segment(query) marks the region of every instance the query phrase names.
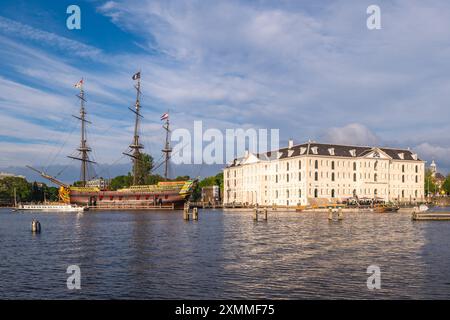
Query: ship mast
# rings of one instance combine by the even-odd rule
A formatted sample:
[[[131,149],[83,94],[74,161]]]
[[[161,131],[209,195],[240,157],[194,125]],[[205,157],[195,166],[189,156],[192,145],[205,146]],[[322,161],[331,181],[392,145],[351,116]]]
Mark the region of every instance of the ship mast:
[[[140,98],[141,94],[140,87],[140,71],[133,75],[132,79],[137,81],[136,86],[135,84],[136,94],[135,109],[128,108],[135,114],[135,121],[133,142],[129,146],[132,150],[131,154],[125,153],[123,154],[130,156],[133,160],[133,185],[137,185],[142,183],[142,181],[138,181],[138,166],[140,166],[141,156],[141,151],[139,151],[145,147],[139,142],[139,123],[142,116],[140,113]]]
[[[80,101],[80,116],[72,116],[76,118],[81,121],[81,139],[80,146],[77,150],[81,153],[79,157],[72,156],[68,156],[69,158],[81,161],[81,182],[83,187],[86,187],[87,175],[88,163],[96,163],[93,161],[89,160],[89,154],[92,150],[87,144],[86,123],[92,123],[85,119],[86,114],[85,107],[85,102],[86,102],[84,94],[83,85],[83,79],[82,79],[74,86],[80,89],[80,91],[77,95]]]
[[[168,112],[162,116],[166,119],[164,126],[163,127],[166,131],[165,145],[163,150],[162,151],[165,155],[165,164],[164,177],[166,181],[168,178],[168,168],[170,156],[172,150],[170,146],[169,133],[170,135],[169,120],[169,114]]]

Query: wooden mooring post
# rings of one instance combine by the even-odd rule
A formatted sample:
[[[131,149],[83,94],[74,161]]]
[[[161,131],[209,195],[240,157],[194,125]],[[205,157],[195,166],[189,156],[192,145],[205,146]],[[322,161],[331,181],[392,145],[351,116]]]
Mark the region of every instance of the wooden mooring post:
[[[194,221],[198,221],[198,208],[196,207],[194,207],[192,212],[193,218]]]
[[[259,214],[261,214],[260,210],[258,208],[254,208],[253,215],[253,219],[256,223],[257,222],[259,218]],[[263,215],[263,220],[266,221],[268,220],[268,209],[266,208],[264,208],[262,213]]]

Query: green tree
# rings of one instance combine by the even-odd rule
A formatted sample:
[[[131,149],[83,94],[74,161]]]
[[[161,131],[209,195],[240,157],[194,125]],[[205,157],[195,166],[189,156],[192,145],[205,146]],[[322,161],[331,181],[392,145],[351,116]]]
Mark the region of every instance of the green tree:
[[[110,183],[110,188],[113,190],[117,190],[122,188],[129,187],[132,183],[132,177],[129,173],[128,175],[124,175],[118,176],[112,179]]]
[[[435,179],[432,175],[432,173],[430,169],[426,169],[425,174],[425,178],[424,182],[425,186],[425,194],[427,195],[431,195],[435,193],[437,189],[436,182],[435,184]]]
[[[14,189],[16,189],[17,200],[23,202],[31,200],[31,184],[27,182],[27,180],[23,178],[19,177],[5,177],[0,180],[0,193],[4,198],[14,199]]]
[[[442,189],[447,193],[445,194],[450,195],[450,174],[448,174],[442,186]]]
[[[136,163],[136,168],[134,168],[135,165],[133,164],[133,172],[136,172],[136,184],[139,185],[145,184],[145,183],[150,175],[154,165],[153,162],[153,157],[150,155],[145,153],[141,153],[137,162]]]

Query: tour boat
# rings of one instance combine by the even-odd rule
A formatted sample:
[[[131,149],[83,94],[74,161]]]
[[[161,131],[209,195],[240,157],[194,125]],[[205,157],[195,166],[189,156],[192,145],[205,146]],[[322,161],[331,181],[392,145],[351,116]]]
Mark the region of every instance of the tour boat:
[[[16,208],[16,210],[42,211],[61,212],[82,212],[88,209],[84,206],[79,206],[72,204],[50,203],[46,203],[48,204],[19,204]]]

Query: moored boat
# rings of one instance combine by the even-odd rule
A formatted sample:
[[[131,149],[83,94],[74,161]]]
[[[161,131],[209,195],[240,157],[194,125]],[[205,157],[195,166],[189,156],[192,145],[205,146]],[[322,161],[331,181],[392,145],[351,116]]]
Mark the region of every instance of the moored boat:
[[[78,206],[73,204],[57,203],[45,203],[43,204],[20,204],[14,209],[19,210],[39,211],[58,212],[82,212],[88,209],[84,206]]]

